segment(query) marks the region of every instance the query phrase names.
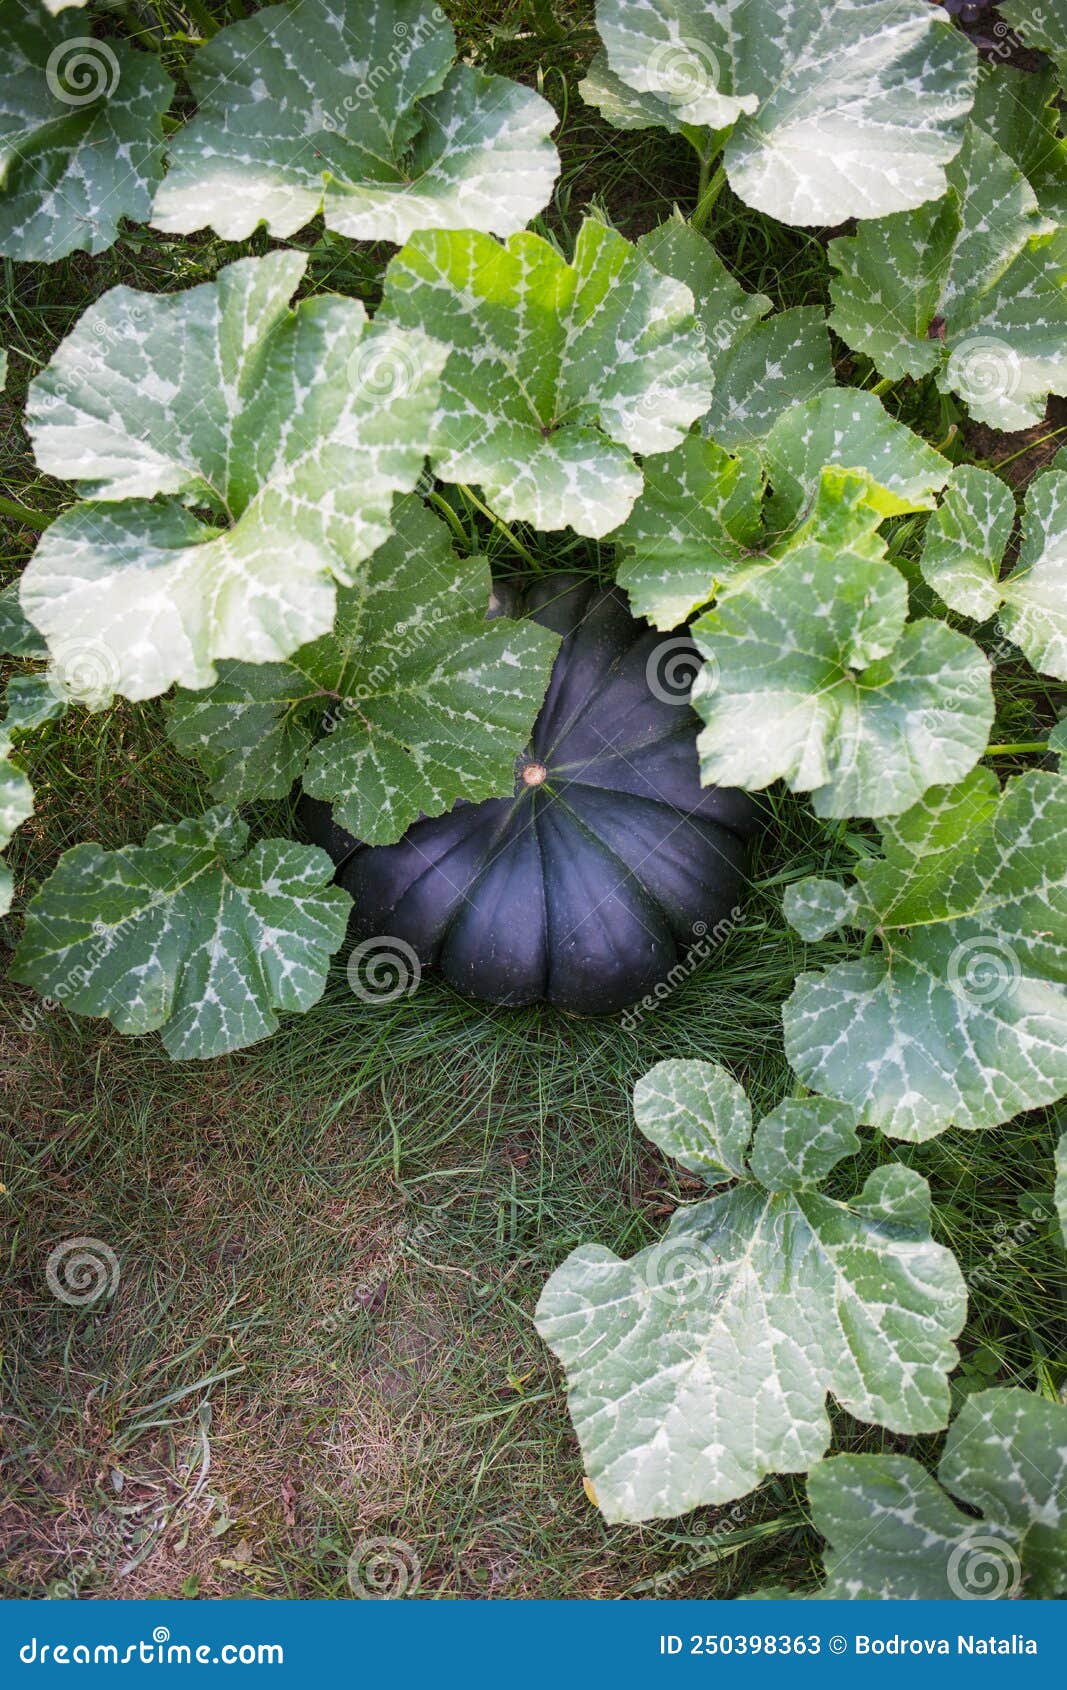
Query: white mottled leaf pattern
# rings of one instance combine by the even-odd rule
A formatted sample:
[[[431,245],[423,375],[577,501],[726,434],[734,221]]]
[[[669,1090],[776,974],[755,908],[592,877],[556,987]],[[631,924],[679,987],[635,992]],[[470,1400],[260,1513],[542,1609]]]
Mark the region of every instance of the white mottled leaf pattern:
[[[1024,508],[1020,546],[1015,568],[1001,580],[999,572],[1014,523],[1015,505],[1010,490],[991,473],[975,466],[962,466],[954,472],[943,503],[928,525],[922,558],[922,574],[953,610],[984,620],[999,610],[1000,631],[1021,648],[1035,669],[1067,681],[1067,471],[1052,470],[1036,478],[1029,486]]]
[[[605,119],[618,128],[631,130],[658,127],[680,133],[683,126],[664,101],[654,94],[642,94],[630,86],[612,70],[606,52],[600,50],[593,58],[587,75],[578,86],[585,101],[599,110]]]
[[[768,316],[773,302],[765,295],[747,293],[731,275],[709,241],[676,216],[641,238],[637,245],[659,270],[685,283],[692,291],[712,362],[714,385],[711,407],[702,420],[702,431],[733,451],[763,441],[779,415],[834,383],[834,371],[824,311],[817,307],[798,307]]]
[[[34,792],[28,777],[15,759],[14,744],[16,737],[21,737],[63,714],[67,703],[56,694],[48,676],[42,673],[13,675],[9,681],[3,699],[3,718],[0,722],[0,852],[5,848],[16,831],[34,813]],[[13,878],[7,865],[0,859],[0,917],[9,911],[13,895]]]
[[[1035,670],[1067,681],[1067,471],[1052,470],[1032,481],[1025,500],[1019,556],[1015,569],[998,584],[1002,600],[999,617],[1001,630],[1022,649]]]
[[[850,923],[866,934],[869,953],[799,977],[783,1012],[787,1056],[803,1082],[814,1090],[850,1103],[863,1120],[893,1137],[922,1142],[952,1126],[973,1129],[997,1126],[1023,1110],[1054,1103],[1067,1092],[1067,890],[1063,874],[1067,836],[1067,777],[1037,770],[1009,781],[1002,793],[991,770],[977,769],[956,787],[934,788],[913,810],[882,826],[884,854],[857,870]]]
[[[25,930],[13,964],[12,976],[84,1015],[106,1017],[124,1034],[161,1030],[165,1049],[176,1059],[209,1058],[252,1044],[277,1029],[277,1011],[304,1012],[322,996],[330,956],[343,942],[350,906],[349,896],[331,883],[334,865],[324,851],[279,839],[262,840],[247,851],[248,828],[231,812],[220,807],[199,818],[153,828],[143,845],[109,852],[90,842],[67,851],[27,909]]]
[[[854,892],[840,883],[826,878],[810,876],[794,883],[786,888],[783,898],[783,911],[791,926],[808,942],[816,942],[851,922],[855,915],[857,904]]]
[[[720,588],[715,608],[692,625],[692,635],[705,662],[694,683],[691,703],[706,724],[697,741],[703,782],[758,791],[783,778],[793,791],[810,792],[816,814],[827,817],[880,816],[905,810],[936,782],[958,779],[974,766],[985,747],[994,712],[989,663],[972,640],[932,619],[906,624],[907,590],[903,576],[886,561],[866,478],[828,468],[808,518],[774,547],[768,559],[736,575]]]
[[[994,614],[1002,599],[997,585],[1001,562],[1015,523],[1015,502],[1011,490],[998,476],[975,465],[962,465],[954,469],[940,506],[930,519],[925,533],[921,565],[924,578],[948,606],[980,621]]]
[[[47,647],[38,631],[27,621],[19,602],[19,584],[17,579],[0,591],[0,654],[32,658],[47,658]]]
[[[228,666],[220,683],[205,693],[181,693],[169,713],[169,736],[206,767],[216,795],[232,803],[285,794],[298,777],[313,796],[332,800],[334,820],[363,840],[380,845],[396,841],[419,815],[440,815],[459,799],[479,800],[512,792],[515,758],[524,747],[545,693],[559,641],[549,630],[531,621],[485,620],[492,585],[485,559],[455,555],[446,525],[411,498],[396,511],[397,533],[370,559],[358,589],[341,590],[335,629],[284,664]]]
[[[961,153],[949,168],[950,191],[943,200],[918,210],[862,224],[855,235],[834,240],[828,251],[838,274],[831,286],[831,325],[850,346],[869,355],[882,375],[895,380],[935,373],[940,389],[959,395],[974,418],[998,429],[1017,430],[1042,420],[1049,392],[1067,392],[1067,291],[1067,233],[1044,216],[1029,180],[985,130],[971,124]]]
[[[832,224],[848,217],[877,217],[937,198],[945,191],[945,167],[959,149],[964,121],[973,101],[977,66],[975,52],[940,10],[920,0],[839,0],[829,7],[816,0],[725,0],[711,7],[702,0],[597,0],[597,22],[606,52],[582,87],[584,96],[622,127],[700,127],[729,132],[723,159],[730,184],[743,201],[789,224]]]
[[[212,282],[169,297],[116,288],[88,311],[32,387],[26,414],[38,462],[50,474],[81,483],[91,502],[77,504],[47,529],[22,577],[21,605],[61,663],[65,649],[91,638],[100,653],[91,701],[98,708],[113,693],[143,700],[177,683],[196,689],[213,683],[219,659],[276,662],[330,629],[338,583],[353,583],[363,563],[391,534],[393,495],[412,490],[423,467],[445,351],[417,333],[369,324],[360,303],[324,294],[288,309],[306,267],[303,254],[280,252],[231,264]]]
[[[1026,45],[1039,49],[1049,54],[1056,66],[1062,83],[1067,83],[1067,13],[1061,0],[1002,0],[999,9],[1002,15],[1019,33]]]
[[[759,462],[752,453],[736,458],[708,439],[692,434],[675,450],[644,465],[644,487],[627,522],[611,536],[620,548],[617,578],[628,594],[634,611],[665,631],[680,625],[711,599],[718,585],[750,561],[762,542],[762,505],[764,479]]]
[[[322,210],[328,227],[354,239],[402,242],[420,228],[474,228],[506,236],[519,230],[548,203],[560,166],[550,137],[557,115],[539,94],[507,79],[454,63],[455,38],[444,12],[427,0],[333,0],[332,5],[273,5],[220,31],[195,55],[187,71],[199,111],[170,144],[168,173],[156,199],[152,222],[163,231],[187,233],[208,225],[228,240],[246,239],[262,222],[275,237],[288,238]]]
[[[972,121],[988,133],[1003,152],[1020,168],[1034,190],[1041,212],[1059,224],[1067,223],[1067,140],[1060,137],[1059,91],[1057,74],[1051,69],[1041,72],[1019,70],[1004,64],[986,64],[981,68]]]
[[[904,425],[891,418],[875,395],[857,390],[833,389],[792,407],[779,418],[765,442],[764,453],[776,497],[776,514],[783,529],[796,519],[808,503],[824,466],[834,465],[866,477],[869,503],[883,518],[934,507],[936,493],[946,484],[951,470],[947,460]]]
[[[745,1177],[745,1165],[753,1130],[752,1111],[744,1088],[720,1065],[698,1061],[661,1062],[638,1081],[634,1093],[634,1120],[644,1136],[665,1154],[680,1162],[688,1171],[705,1176],[712,1185],[721,1180]]]
[[[711,407],[701,425],[706,433],[732,450],[764,440],[778,419],[795,405],[833,385],[834,375],[825,315],[821,308],[800,306],[771,315],[738,338],[715,365],[715,384]]]
[[[6,846],[17,829],[33,812],[33,793],[31,785],[24,773],[10,759],[11,742],[4,728],[0,724],[0,850]]]
[[[822,1099],[788,1100],[759,1123],[749,1152],[750,1119],[745,1096],[723,1069],[695,1061],[671,1061],[654,1068],[637,1089],[638,1124],[648,1137],[714,1183],[733,1177],[730,1189],[676,1212],[664,1239],[623,1262],[605,1247],[582,1246],[551,1276],[537,1308],[537,1327],[566,1369],[570,1410],[599,1505],[610,1522],[675,1516],[702,1504],[727,1502],[745,1494],[768,1472],[802,1471],[824,1454],[830,1440],[827,1394],[859,1419],[907,1432],[936,1430],[948,1420],[948,1379],[966,1307],[964,1283],[951,1253],[930,1238],[928,1186],[920,1176],[896,1163],[878,1168],[847,1203],[826,1197],[819,1185],[835,1165],[858,1150],[852,1111]]]
[[[135,51],[119,38],[88,38],[85,20],[36,15],[22,0],[0,0],[0,60],[5,68],[0,100],[0,254],[22,260],[52,262],[74,251],[103,252],[115,242],[121,218],[147,219],[163,166],[163,116],[173,99],[173,83],[154,55]]]
[[[531,233],[515,234],[505,246],[478,232],[416,235],[389,265],[379,321],[422,328],[451,349],[435,424],[434,469],[445,480],[479,484],[497,515],[551,530],[570,526],[580,534],[600,538],[626,520],[643,483],[632,454],[653,455],[675,447],[711,401],[711,372],[690,288],[660,272],[622,236],[591,218],[581,228],[570,266],[548,242]]]
[[[949,1432],[935,1479],[917,1460],[901,1455],[843,1455],[824,1460],[809,1473],[807,1483],[813,1523],[828,1541],[824,1559],[827,1578],[820,1597],[855,1600],[970,1600],[1051,1599],[1067,1592],[1067,1407],[1020,1389],[996,1388],[968,1395]]]
[[[19,826],[32,815],[34,807],[33,789],[26,775],[11,758],[11,742],[4,725],[0,725],[0,850],[4,849]],[[11,906],[14,888],[12,875],[6,863],[0,859],[0,916],[7,914]]]
[[[62,688],[51,673],[43,671],[27,674],[15,674],[9,680],[4,696],[5,712],[0,727],[0,738],[30,733],[52,721],[62,719],[68,708],[68,700]]]

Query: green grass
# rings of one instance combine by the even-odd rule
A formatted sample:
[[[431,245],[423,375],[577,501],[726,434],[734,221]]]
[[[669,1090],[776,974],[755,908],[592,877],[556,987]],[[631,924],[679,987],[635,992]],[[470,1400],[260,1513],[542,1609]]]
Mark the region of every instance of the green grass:
[[[0,1197],[5,1224],[0,1594],[347,1596],[346,1560],[367,1538],[399,1538],[419,1560],[423,1596],[722,1596],[813,1576],[819,1543],[805,1519],[802,1481],[775,1478],[735,1507],[644,1527],[607,1528],[588,1499],[556,1369],[532,1329],[531,1312],[545,1277],[577,1241],[596,1240],[626,1254],[653,1238],[694,1186],[635,1135],[628,1102],[635,1078],[665,1055],[723,1060],[767,1107],[789,1086],[778,1012],[806,952],[781,919],[781,886],[811,871],[847,871],[871,831],[822,828],[800,803],[773,797],[742,922],[719,952],[639,1026],[471,1006],[428,977],[413,997],[375,1008],[352,997],[340,958],[323,1004],[263,1046],[204,1066],[174,1067],[154,1039],[129,1041],[6,986],[1,1010]],[[937,1235],[955,1250],[976,1294],[957,1389],[999,1381],[1058,1391],[1062,1378],[1063,1259],[1049,1208],[1055,1120],[1038,1114],[986,1135],[953,1134],[899,1154],[932,1180]],[[684,145],[664,135],[615,133],[579,102],[576,73],[593,48],[587,5],[460,0],[450,8],[462,40],[496,70],[538,82],[564,115],[562,184],[540,227],[566,249],[589,203],[633,237],[695,197],[697,166]],[[27,750],[39,808],[9,853],[24,900],[67,846],[92,837],[113,848],[209,801],[194,772],[165,746],[160,708],[122,706],[104,716],[71,715]],[[100,259],[4,268],[0,336],[14,354],[0,450],[0,494],[41,513],[60,509],[65,491],[37,475],[17,415],[24,387],[84,309],[116,282],[169,291],[205,279],[242,251],[210,237],[170,241],[141,228]],[[825,240],[767,224],[724,192],[708,232],[740,278],[782,306],[825,299]],[[57,1302],[44,1280],[49,1250],[77,1235],[101,1240],[119,1263],[115,1296],[82,1312]],[[311,255],[310,287],[342,289],[375,304],[387,249],[356,247],[313,228],[300,239]],[[1054,716],[1048,691],[1032,673],[1000,662],[998,739],[1038,738]],[[178,69],[191,16],[163,0],[145,10],[145,40]],[[886,402],[934,440],[960,420],[926,391],[904,389]],[[836,1414],[836,1448],[905,1448],[935,1458],[939,1440],[900,1440]],[[608,567],[595,548],[519,533],[544,567]],[[457,499],[460,518],[502,571],[518,564],[506,536]],[[3,517],[2,579],[12,578],[33,546],[29,529]],[[864,1155],[840,1176],[855,1184],[889,1148],[867,1136]],[[253,821],[285,827],[286,806],[262,806]],[[906,565],[918,536],[902,523],[896,541]],[[841,377],[865,378],[841,349]],[[222,22],[241,8],[207,7]]]

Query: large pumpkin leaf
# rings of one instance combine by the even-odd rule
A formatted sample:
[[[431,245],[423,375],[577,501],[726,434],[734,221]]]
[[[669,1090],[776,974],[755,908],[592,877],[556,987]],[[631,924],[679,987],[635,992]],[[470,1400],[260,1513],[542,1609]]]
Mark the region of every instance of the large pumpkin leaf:
[[[755,454],[733,457],[712,441],[693,434],[672,452],[649,461],[644,468],[644,487],[627,522],[612,536],[621,549],[616,578],[628,593],[634,613],[666,631],[681,625],[712,598],[718,586],[750,561],[762,542],[762,500],[765,480]]]
[[[711,372],[690,288],[662,274],[621,235],[590,218],[579,232],[573,263],[568,265],[547,241],[528,232],[512,236],[505,247],[478,232],[419,234],[394,258],[388,269],[379,321],[424,329],[451,348],[435,427],[434,468],[445,480],[478,483],[495,511],[507,520],[529,521],[543,530],[572,526],[580,534],[601,537],[626,519],[643,483],[632,453],[653,455],[676,446],[711,401]]]
[[[162,173],[163,141],[162,119],[173,97],[173,83],[154,56],[134,51],[121,39],[88,37],[83,20],[65,20],[37,12],[21,0],[0,0],[0,59],[5,69],[0,99],[0,253],[18,259],[52,262],[74,251],[102,252],[116,240],[120,218],[146,219],[150,213],[153,193]]]
[[[334,630],[283,664],[228,666],[220,683],[204,694],[180,694],[170,714],[170,737],[204,764],[217,795],[232,803],[285,794],[300,775],[309,793],[332,800],[335,820],[372,844],[393,843],[420,814],[440,815],[459,799],[478,800],[511,793],[516,756],[524,747],[545,693],[559,641],[556,635],[532,621],[485,621],[492,583],[485,559],[457,557],[446,526],[412,498],[398,510],[396,535],[371,558],[359,589],[341,591]]]
[[[831,224],[851,216],[877,217],[937,198],[945,191],[945,166],[959,149],[964,120],[973,100],[976,71],[975,52],[940,10],[921,0],[841,0],[829,7],[817,0],[795,0],[786,10],[769,0],[726,0],[711,8],[700,0],[597,0],[597,24],[607,52],[583,85],[584,96],[625,128],[659,124],[677,131],[698,126],[717,132],[730,129],[723,160],[732,189],[749,205],[791,224]]]
[[[549,135],[557,120],[548,102],[522,85],[454,63],[455,36],[441,9],[425,0],[336,0],[335,5],[273,5],[220,31],[193,57],[187,72],[199,112],[171,142],[168,173],[156,201],[152,222],[164,231],[185,233],[209,225],[227,240],[244,240],[263,222],[275,237],[289,237],[323,209],[327,226],[351,238],[402,242],[419,228],[474,228],[506,235],[521,229],[550,199],[560,162]]]
[[[783,529],[795,520],[810,501],[824,466],[837,466],[863,476],[868,484],[867,500],[883,518],[934,507],[936,492],[945,486],[951,470],[947,460],[904,425],[889,416],[874,393],[834,388],[782,413],[764,443],[763,452],[775,493],[775,517]]]
[[[214,681],[216,660],[277,661],[331,628],[337,582],[355,584],[362,564],[391,533],[393,493],[412,489],[423,467],[444,351],[416,332],[370,325],[359,302],[328,295],[287,306],[307,263],[302,254],[280,252],[225,267],[215,281],[173,296],[150,296],[117,287],[89,310],[32,387],[27,412],[38,462],[46,472],[82,483],[93,500],[67,511],[46,531],[22,578],[21,604],[63,668],[72,669],[71,652],[92,645],[83,697],[98,706],[116,692],[139,700],[163,692],[175,681],[196,689]]]
[[[84,1015],[108,1017],[121,1033],[138,1034],[160,1029],[166,1049],[175,1059],[206,1058],[252,1044],[277,1029],[277,1011],[304,1012],[322,996],[330,956],[343,942],[350,906],[348,895],[330,883],[335,869],[324,851],[280,839],[262,840],[246,853],[248,829],[232,812],[219,808],[200,817],[154,828],[142,846],[107,852],[94,842],[69,849],[27,909],[25,929],[11,975]]]
[[[999,429],[1017,430],[1042,419],[1049,392],[1065,389],[1064,339],[1067,334],[1067,236],[1042,214],[1035,192],[1020,169],[983,129],[970,125],[961,154],[949,167],[950,193],[934,205],[861,225],[855,235],[832,241],[828,252],[839,274],[830,287],[834,305],[830,323],[849,345],[870,355],[881,373],[892,379],[935,373],[940,389],[960,394],[974,417]]]
[[[967,463],[954,469],[940,505],[930,518],[925,533],[921,564],[922,576],[948,606],[980,621],[992,616],[1001,601],[998,582],[1000,566],[1015,522],[1015,502],[1011,490],[996,474]]]
[[[765,295],[745,293],[708,241],[677,216],[642,237],[637,246],[659,270],[685,283],[692,291],[712,362],[714,386],[711,406],[702,420],[702,431],[733,451],[763,441],[780,415],[834,383],[834,371],[824,311],[817,307],[798,307],[767,316],[773,302]]]
[[[733,450],[764,440],[777,420],[794,406],[833,385],[834,373],[825,314],[821,307],[800,306],[775,313],[740,335],[715,361],[715,384],[711,407],[700,425],[706,434]]]
[[[818,1595],[832,1599],[969,1600],[1050,1599],[1067,1592],[1067,1407],[1019,1389],[996,1388],[968,1395],[948,1434],[936,1481],[917,1460],[901,1455],[835,1456],[816,1465],[807,1480],[813,1524],[829,1542],[825,1553],[826,1583]],[[975,1512],[964,1512],[953,1498]]]
[[[884,517],[930,508],[950,473],[949,463],[905,426],[889,417],[874,394],[836,388],[778,408],[766,434],[732,458],[715,443],[690,437],[670,454],[645,466],[645,485],[626,523],[612,536],[622,548],[618,575],[637,611],[662,628],[673,628],[697,610],[758,551],[773,557],[784,542],[777,533],[761,534],[764,467],[775,489],[766,514],[776,530],[790,529],[811,508],[825,467],[841,465],[866,485],[852,490],[876,515],[873,527]],[[812,383],[822,386],[817,362]],[[716,400],[720,394],[716,369]]]
[[[908,1432],[938,1430],[948,1417],[947,1373],[953,1366],[967,1298],[954,1257],[929,1236],[929,1188],[920,1176],[896,1163],[878,1168],[848,1203],[829,1199],[819,1185],[835,1165],[858,1149],[851,1110],[816,1099],[783,1102],[752,1132],[748,1099],[724,1069],[708,1063],[661,1062],[636,1087],[637,1124],[651,1141],[714,1184],[733,1179],[730,1189],[675,1213],[664,1239],[624,1262],[604,1247],[579,1247],[551,1277],[538,1304],[536,1325],[566,1368],[571,1413],[599,1504],[610,1522],[668,1516],[743,1496],[768,1472],[802,1471],[825,1452],[830,1438],[827,1393],[860,1419]]]
[[[736,575],[720,587],[716,607],[693,624],[692,635],[706,663],[693,686],[692,703],[706,724],[697,741],[703,782],[759,790],[782,777],[794,791],[811,792],[814,809],[820,816],[884,815],[906,810],[932,783],[959,778],[974,766],[986,745],[994,713],[989,664],[976,644],[938,621],[907,622],[907,586],[900,573],[887,560],[866,478],[827,468],[807,519],[770,549],[767,561]]]
[[[1056,223],[1067,223],[1067,141],[1059,135],[1060,123],[1058,78],[1053,70],[1038,73],[1014,69],[1007,65],[987,65],[982,66],[971,120],[990,135],[1002,151],[1017,164],[1034,190],[1041,211]]]
[[[1063,872],[1067,842],[1067,777],[1037,770],[1009,782],[1001,793],[991,772],[981,768],[955,787],[934,789],[908,813],[882,825],[884,857],[863,864],[842,914],[877,949],[823,971],[802,974],[783,1010],[788,1058],[807,1086],[855,1106],[861,1118],[894,1137],[921,1142],[953,1125],[973,1129],[996,1126],[1028,1108],[1053,1103],[1067,1092],[1067,892]]]
[[[951,609],[984,620],[999,610],[1001,631],[1022,649],[1035,669],[1067,681],[1067,471],[1052,470],[1031,482],[1026,498],[1019,552],[1015,568],[1002,580],[999,573],[1014,523],[1015,507],[1011,491],[991,472],[966,464],[955,470],[943,502],[928,524],[921,564],[924,577]]]

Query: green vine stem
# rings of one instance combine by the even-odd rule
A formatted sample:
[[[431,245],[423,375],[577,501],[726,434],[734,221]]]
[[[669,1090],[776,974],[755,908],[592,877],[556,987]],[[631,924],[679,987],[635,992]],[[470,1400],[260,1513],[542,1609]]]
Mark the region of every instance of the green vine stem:
[[[532,567],[537,568],[537,560],[506,524],[465,484],[457,483],[457,489],[475,508],[483,514],[506,539],[516,552]]]
[[[1043,753],[1048,750],[1048,741],[1037,741],[987,746],[984,756],[998,756]]]
[[[702,162],[701,171],[701,185],[698,192],[698,202],[690,220],[693,228],[698,230],[702,228],[707,221],[726,183],[725,167],[720,164],[713,174],[709,174],[711,159]]]
[[[431,491],[428,496],[428,501],[443,517],[447,522],[461,545],[465,548],[470,548],[470,536],[467,532],[458,514],[444,497],[436,491]]]

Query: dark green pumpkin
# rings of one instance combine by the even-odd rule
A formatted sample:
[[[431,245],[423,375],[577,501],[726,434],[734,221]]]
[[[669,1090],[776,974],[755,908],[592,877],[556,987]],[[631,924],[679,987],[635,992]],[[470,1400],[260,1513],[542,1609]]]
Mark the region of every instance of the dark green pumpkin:
[[[635,1002],[663,981],[694,941],[729,916],[743,894],[747,841],[756,819],[753,801],[742,792],[700,787],[695,740],[698,723],[686,700],[696,655],[684,636],[663,636],[634,621],[618,588],[600,589],[573,575],[545,578],[507,606],[511,614],[527,614],[565,636],[528,750],[517,762],[514,796],[475,804],[461,803],[443,817],[419,820],[395,846],[365,847],[335,825],[325,804],[303,801],[306,830],[339,863],[338,881],[353,895],[356,938],[386,935],[402,940],[464,994],[502,1004],[525,1004],[543,998],[562,1009],[587,1014],[615,1012]]]

